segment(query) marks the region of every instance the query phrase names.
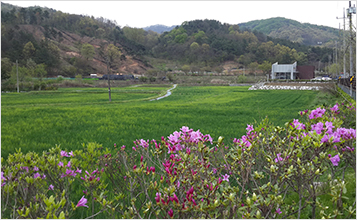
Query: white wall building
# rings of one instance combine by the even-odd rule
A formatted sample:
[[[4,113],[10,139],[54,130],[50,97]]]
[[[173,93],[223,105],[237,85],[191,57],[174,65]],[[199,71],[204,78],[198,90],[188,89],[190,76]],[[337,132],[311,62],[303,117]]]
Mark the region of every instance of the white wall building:
[[[292,79],[290,80],[296,79],[296,75],[297,73],[296,69],[297,65],[297,61],[292,64],[278,64],[278,62],[277,62],[273,64],[272,63],[271,79]]]

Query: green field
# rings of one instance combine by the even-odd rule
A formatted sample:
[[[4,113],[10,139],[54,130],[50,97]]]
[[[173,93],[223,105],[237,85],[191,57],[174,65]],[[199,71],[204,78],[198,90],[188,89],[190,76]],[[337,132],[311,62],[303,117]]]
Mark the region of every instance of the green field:
[[[112,88],[112,102],[108,102],[108,93],[106,88],[61,88],[56,91],[49,91],[22,93],[2,93],[1,98],[1,155],[5,158],[19,147],[24,152],[33,151],[40,152],[60,144],[63,149],[79,149],[82,143],[95,142],[102,144],[106,147],[111,147],[115,144],[131,146],[136,139],[159,139],[163,136],[167,136],[183,126],[187,126],[195,130],[199,129],[203,134],[210,134],[216,141],[219,136],[225,136],[228,143],[230,138],[239,137],[245,133],[245,126],[268,116],[272,122],[278,125],[282,125],[293,118],[297,118],[299,111],[311,108],[319,104],[332,104],[336,102],[336,98],[326,93],[315,91],[249,91],[247,87],[182,87],[178,86],[169,97],[156,101],[148,101],[165,93],[168,87],[140,86],[136,87]]]

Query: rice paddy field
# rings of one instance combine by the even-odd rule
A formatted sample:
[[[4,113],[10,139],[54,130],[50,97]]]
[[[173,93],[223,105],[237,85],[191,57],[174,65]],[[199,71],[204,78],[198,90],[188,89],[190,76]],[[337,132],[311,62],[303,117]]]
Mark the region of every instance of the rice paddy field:
[[[220,136],[225,137],[227,142],[232,138],[237,138],[244,134],[246,126],[267,117],[275,124],[282,126],[288,121],[299,116],[298,111],[312,108],[320,104],[334,104],[338,98],[328,93],[317,91],[263,90],[259,91],[249,91],[247,86],[238,87],[220,86],[185,87],[177,86],[168,97],[159,100],[149,101],[164,94],[172,86],[162,85],[155,86],[142,85],[137,87],[130,87],[112,88],[112,102],[108,102],[108,90],[104,88],[60,88],[56,91],[45,91],[22,93],[1,93],[1,156],[5,158],[19,148],[25,153],[30,151],[41,152],[60,144],[62,149],[72,150],[81,148],[82,143],[95,142],[99,143],[106,147],[111,148],[114,144],[132,146],[135,139],[158,139],[179,130],[183,126],[187,126],[195,130],[199,130],[204,134],[210,134],[215,141]]]

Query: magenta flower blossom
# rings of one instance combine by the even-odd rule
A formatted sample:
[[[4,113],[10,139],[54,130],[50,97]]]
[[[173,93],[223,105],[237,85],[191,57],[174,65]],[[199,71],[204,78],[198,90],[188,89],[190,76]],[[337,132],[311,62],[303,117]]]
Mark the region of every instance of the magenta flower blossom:
[[[74,157],[73,151],[69,152],[69,155],[72,157]]]
[[[150,172],[151,170],[154,174],[155,172],[155,167],[150,167]]]
[[[38,178],[42,177],[41,176],[39,173],[35,173],[34,176],[35,179]]]
[[[60,161],[58,164],[58,166],[63,167],[64,166],[63,162]]]
[[[297,129],[298,130],[306,129],[306,126],[302,123],[299,122],[298,119],[294,119],[293,122],[293,127]]]
[[[137,167],[135,164],[133,167],[133,169],[134,171]]]
[[[231,177],[227,174],[223,175],[225,176],[221,176],[223,177],[223,181],[225,181],[229,182],[229,177]]]
[[[54,186],[51,184],[48,189],[49,190],[54,190]]]
[[[318,108],[316,109],[311,111],[310,116],[309,114],[309,119],[315,119],[321,117],[322,117],[322,116],[325,112],[326,110],[324,109]]]
[[[168,215],[172,218],[173,216],[173,212],[172,208],[168,211]]]
[[[280,155],[282,154],[280,152],[278,155],[277,153],[277,158],[274,159],[275,162],[278,163],[278,161],[283,161],[283,159]]]
[[[34,166],[33,170],[35,171],[39,171],[39,168],[36,166]]]
[[[61,154],[60,152],[61,157],[69,157],[68,153],[65,151],[61,151]]]
[[[188,128],[187,126],[183,126],[180,130],[185,133],[189,133],[190,132],[194,130]]]
[[[281,209],[279,207],[276,211],[277,214],[282,214]]]
[[[135,151],[136,151],[136,148],[134,147],[131,148]]]
[[[69,161],[66,166],[69,167],[71,167],[71,162]]]
[[[335,156],[330,158],[331,163],[332,161],[333,166],[338,166],[338,164],[340,160],[338,153],[336,156],[335,154]]]
[[[124,145],[120,148],[123,150],[125,150],[126,146]]]
[[[329,141],[329,136],[328,135],[324,135],[322,139],[321,138],[321,143],[325,143]]]
[[[162,193],[158,192],[157,191],[155,199],[158,204],[160,201],[161,194]]]
[[[316,124],[312,124],[311,126],[311,130],[315,130],[317,134],[321,134],[323,129],[325,128],[323,128],[324,124],[321,122],[320,122]]]
[[[84,206],[82,207],[87,207],[88,208],[87,204],[86,206],[87,200],[88,199],[84,198],[84,195],[78,202],[79,203],[75,206],[79,207]]]
[[[78,168],[77,169],[75,172],[77,173],[81,173],[83,171]]]
[[[335,104],[332,108],[329,109],[333,112],[337,112],[339,110],[338,105],[339,104]]]
[[[335,128],[335,125],[334,127],[332,122],[325,121],[327,122],[325,122],[326,130],[327,130],[326,133],[331,135],[332,133],[333,135],[333,128]]]
[[[248,132],[249,133],[254,130],[253,125],[251,125],[247,124],[247,128],[246,129]]]

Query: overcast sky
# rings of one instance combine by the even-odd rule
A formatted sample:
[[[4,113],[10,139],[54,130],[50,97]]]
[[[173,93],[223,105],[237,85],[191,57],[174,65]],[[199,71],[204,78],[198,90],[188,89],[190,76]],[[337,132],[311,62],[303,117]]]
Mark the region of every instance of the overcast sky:
[[[347,9],[349,6],[349,1],[2,1],[4,2],[23,7],[36,6],[46,7],[72,14],[82,14],[97,17],[101,17],[116,21],[118,25],[122,27],[127,26],[140,28],[157,24],[162,24],[167,26],[178,25],[185,21],[189,21],[199,19],[212,19],[217,20],[223,23],[234,24],[275,17],[283,17],[304,23],[308,23],[339,28],[339,22],[341,26],[343,30],[343,19],[336,19],[336,17],[343,17],[343,8]],[[353,15],[353,22],[355,25],[356,15]],[[352,6],[356,4],[356,1],[352,1]]]

